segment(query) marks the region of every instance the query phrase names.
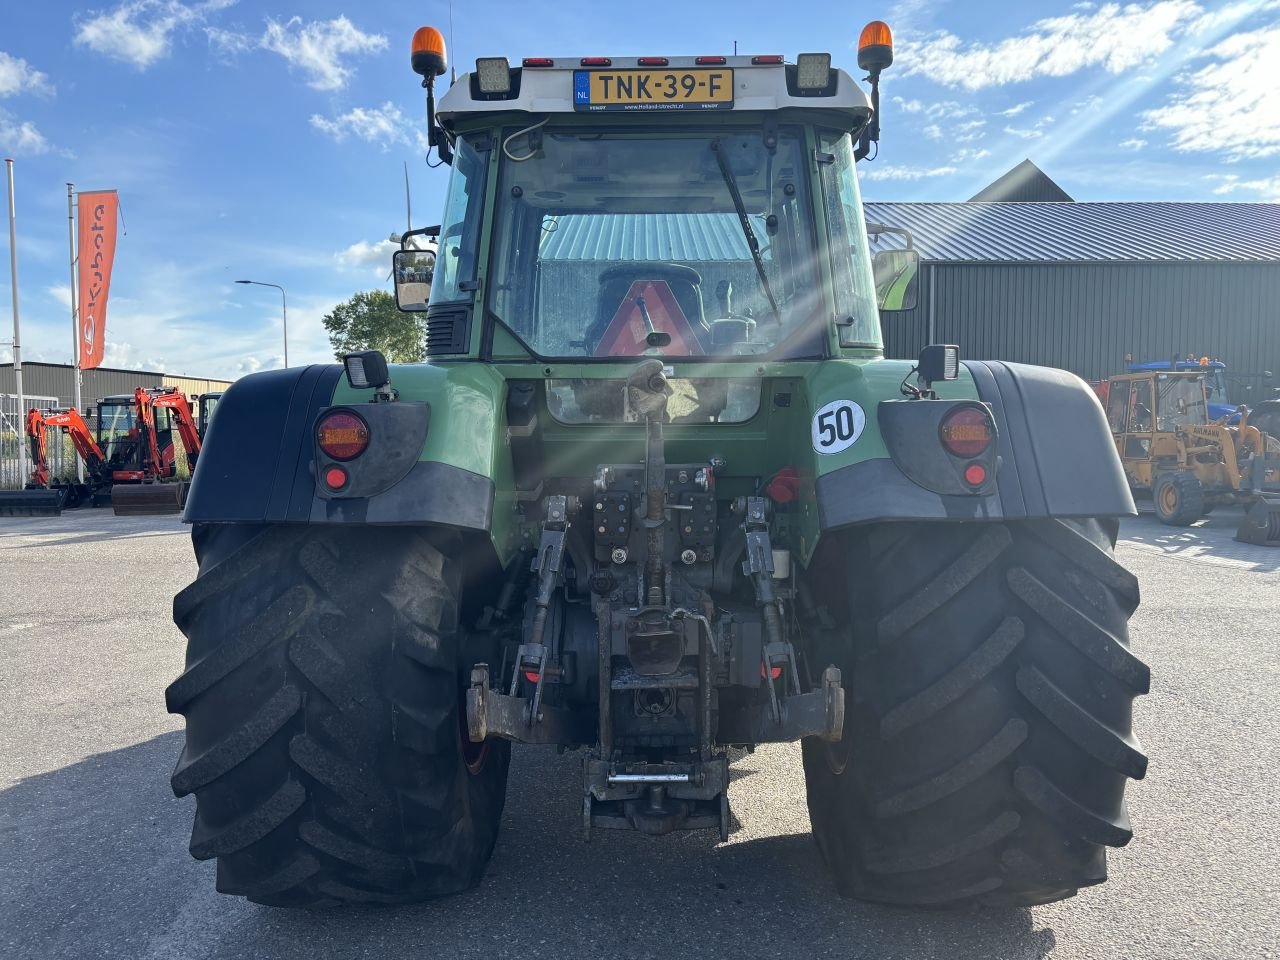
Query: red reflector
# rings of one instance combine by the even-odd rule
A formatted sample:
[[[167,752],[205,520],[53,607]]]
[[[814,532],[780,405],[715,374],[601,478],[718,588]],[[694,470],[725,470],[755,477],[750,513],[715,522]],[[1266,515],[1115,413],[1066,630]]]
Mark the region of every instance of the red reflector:
[[[971,464],[964,470],[964,479],[969,485],[977,487],[982,485],[985,481],[987,477],[987,472],[985,467],[980,464]]]
[[[367,424],[357,415],[348,411],[336,411],[325,416],[317,426],[317,444],[324,453],[335,460],[345,461],[353,459],[364,452],[369,442],[369,433]]]
[[[334,466],[329,468],[325,471],[324,478],[326,485],[331,489],[337,490],[343,487],[347,484],[348,478],[346,471],[339,467]]]
[[[780,678],[782,673],[782,666],[775,665],[770,667],[769,672],[772,679],[776,680]],[[765,665],[762,661],[760,671],[762,679],[766,677],[765,670]]]
[[[670,63],[667,57],[640,57],[636,60],[639,66],[666,66]]]
[[[759,55],[752,57],[752,63],[758,65],[775,65],[784,63],[784,57],[781,55]]]
[[[524,674],[525,679],[531,683],[536,684],[538,680],[538,673],[535,669],[534,671],[526,670]]]
[[[969,458],[978,456],[985,451],[994,438],[993,426],[985,409],[972,406],[966,406],[954,410],[945,417],[940,428],[941,441],[948,451],[957,456]]]
[[[580,60],[581,66],[602,66],[606,67],[612,65],[612,60],[608,57],[585,57]]]
[[[696,56],[695,63],[699,65],[725,65],[728,59],[724,56]]]
[[[522,60],[522,67],[550,67],[554,66],[554,61],[552,58],[540,57],[527,57]]]

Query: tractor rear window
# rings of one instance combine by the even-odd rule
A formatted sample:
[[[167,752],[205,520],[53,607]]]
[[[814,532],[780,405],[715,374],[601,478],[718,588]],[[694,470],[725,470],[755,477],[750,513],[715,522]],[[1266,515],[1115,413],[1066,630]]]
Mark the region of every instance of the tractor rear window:
[[[830,319],[819,276],[802,136],[784,128],[771,151],[758,130],[658,137],[617,134],[511,130],[505,133],[489,302],[493,313],[539,356],[565,357],[821,356]],[[755,265],[744,219],[759,250],[760,270]],[[734,193],[741,199],[744,217],[738,216]]]

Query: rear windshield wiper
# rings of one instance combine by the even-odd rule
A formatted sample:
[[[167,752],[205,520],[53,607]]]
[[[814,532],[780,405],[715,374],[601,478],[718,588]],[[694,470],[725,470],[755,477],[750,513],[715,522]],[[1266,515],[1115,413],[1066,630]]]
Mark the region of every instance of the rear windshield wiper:
[[[722,177],[729,191],[753,260],[761,286],[769,302],[776,322],[781,320],[776,300],[771,290],[757,240],[753,230],[735,177],[729,165],[721,138],[717,138],[712,141],[711,146],[715,153]]]

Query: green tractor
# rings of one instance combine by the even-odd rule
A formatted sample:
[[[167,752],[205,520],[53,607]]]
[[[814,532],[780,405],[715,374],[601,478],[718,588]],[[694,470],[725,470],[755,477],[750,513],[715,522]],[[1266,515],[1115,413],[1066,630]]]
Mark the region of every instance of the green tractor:
[[[257,373],[230,386],[209,429],[186,507],[200,574],[174,601],[174,620],[189,640],[186,671],[166,690],[169,709],[186,717],[186,743],[171,784],[197,800],[191,854],[217,860],[217,889],[265,904],[402,903],[458,892],[478,882],[498,838],[512,742],[580,752],[582,835],[607,844],[601,830],[731,832],[730,759],[757,744],[800,741],[814,837],[843,895],[904,905],[1039,904],[1106,879],[1105,850],[1132,837],[1122,793],[1148,762],[1131,731],[1131,701],[1149,690],[1149,672],[1126,642],[1139,585],[1112,555],[1119,519],[1136,512],[1100,405],[1083,381],[1054,369],[959,359],[955,346],[929,346],[916,362],[886,360],[856,168],[877,141],[878,80],[893,58],[888,27],[871,23],[858,50],[871,96],[825,55],[776,56],[482,59],[435,103],[445,50],[437,30],[418,31],[412,60],[427,92],[429,143],[452,168],[438,243],[428,302],[400,289],[401,308],[422,312],[429,361],[391,368],[376,350],[349,355],[343,363]],[[881,277],[908,278],[914,255],[895,250]],[[895,292],[895,307],[912,306],[906,281]],[[419,252],[395,254],[407,277]]]

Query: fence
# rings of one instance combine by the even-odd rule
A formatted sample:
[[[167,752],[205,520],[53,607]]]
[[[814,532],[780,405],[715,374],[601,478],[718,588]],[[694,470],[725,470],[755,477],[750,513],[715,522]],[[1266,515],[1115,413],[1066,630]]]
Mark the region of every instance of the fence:
[[[16,396],[12,394],[0,394],[0,489],[21,489],[29,478],[33,465],[25,431],[25,414],[30,409],[50,410],[59,407],[58,397],[24,396],[23,408],[19,410]],[[61,429],[47,430],[48,461],[51,478],[72,478],[76,472],[76,453],[67,433]],[[19,446],[26,446],[26,476],[20,472]]]

